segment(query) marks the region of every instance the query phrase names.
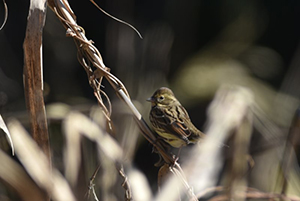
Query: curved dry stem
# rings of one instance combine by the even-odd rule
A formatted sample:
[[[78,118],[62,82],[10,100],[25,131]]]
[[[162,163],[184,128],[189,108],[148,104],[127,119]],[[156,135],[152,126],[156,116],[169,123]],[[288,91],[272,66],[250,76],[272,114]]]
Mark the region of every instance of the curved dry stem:
[[[134,30],[138,35],[142,40],[143,38],[139,31],[132,25],[120,19],[119,19],[108,13],[99,6],[92,0],[90,0],[99,10],[109,17],[119,22],[128,26]]]
[[[5,0],[3,0],[4,8],[5,9],[4,16],[4,20],[0,28],[1,31],[2,29],[5,25],[7,21],[8,15],[8,8],[6,3]]]

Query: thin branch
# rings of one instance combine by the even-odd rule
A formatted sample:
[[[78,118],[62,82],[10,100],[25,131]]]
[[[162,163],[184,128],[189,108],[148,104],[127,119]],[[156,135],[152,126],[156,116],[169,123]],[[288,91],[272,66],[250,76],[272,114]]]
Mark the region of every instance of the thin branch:
[[[94,181],[96,177],[96,174],[97,176],[99,170],[100,170],[101,165],[98,165],[96,169],[90,179],[87,194],[86,192],[86,197],[89,198],[90,196],[90,194],[91,190],[94,196],[96,201],[98,199],[97,196],[95,197],[96,194],[93,192],[95,192],[94,187],[95,186]]]

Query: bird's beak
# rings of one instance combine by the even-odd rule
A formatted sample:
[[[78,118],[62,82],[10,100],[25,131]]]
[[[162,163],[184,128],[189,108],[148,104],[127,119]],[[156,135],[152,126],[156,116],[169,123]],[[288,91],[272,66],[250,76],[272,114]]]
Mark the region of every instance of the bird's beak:
[[[147,102],[154,102],[154,98],[152,97],[149,98],[145,100],[149,101]]]

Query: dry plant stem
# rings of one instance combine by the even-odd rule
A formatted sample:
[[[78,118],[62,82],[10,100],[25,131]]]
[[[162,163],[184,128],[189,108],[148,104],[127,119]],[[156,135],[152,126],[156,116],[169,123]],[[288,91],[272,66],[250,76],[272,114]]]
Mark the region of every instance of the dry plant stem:
[[[164,164],[160,170],[159,174],[163,176],[167,176],[166,179],[160,178],[159,177],[160,180],[163,184],[160,189],[160,193],[156,196],[155,200],[157,201],[172,200],[180,200],[182,192],[184,192],[191,201],[196,201],[198,200],[194,193],[193,189],[188,183],[184,173],[179,164],[177,162],[173,165]]]
[[[208,187],[215,184],[217,181],[217,175],[221,168],[222,158],[220,146],[218,146],[219,143],[223,143],[232,133],[233,129],[237,128],[241,123],[245,116],[246,112],[251,104],[251,92],[244,88],[231,86],[224,86],[218,90],[208,109],[208,127],[206,130],[206,139],[197,146],[192,149],[186,162],[184,168],[190,185],[193,186],[195,192],[201,192]]]
[[[68,183],[58,170],[50,166],[47,158],[35,141],[31,138],[24,128],[22,127],[20,123],[15,120],[11,120],[8,125],[11,135],[15,145],[15,151],[18,158],[27,172],[37,185],[45,191],[53,200],[58,201],[74,201],[76,200],[72,192]],[[44,199],[40,201],[47,200]]]
[[[166,181],[168,177],[170,169],[169,170],[169,166],[168,164],[164,164],[164,165],[160,167],[158,174],[157,180],[158,190],[159,192],[161,189],[161,188]]]
[[[192,188],[189,185],[186,178],[185,179],[183,171],[178,163],[177,162],[174,166],[170,167],[170,171],[175,175],[177,176],[177,178],[181,179],[181,183],[182,183],[188,195],[189,196],[191,201],[198,201],[198,200],[194,193]]]
[[[90,195],[91,189],[93,193],[94,191],[94,184],[95,186],[94,181],[95,180],[97,173],[98,175],[98,172],[100,169],[101,166],[100,163],[94,172],[91,178],[90,179],[89,185],[88,189],[89,188],[87,192],[87,195],[86,195],[88,199],[90,196]]]
[[[131,189],[130,184],[126,175],[123,168],[123,165],[119,163],[115,163],[117,171],[119,172],[119,174],[123,179],[122,187],[125,189],[125,197],[127,201],[132,200],[132,193]],[[91,190],[93,194],[95,199],[97,200],[98,199],[95,193],[94,186],[95,186],[94,181],[99,170],[101,166],[102,165],[98,165],[97,169],[94,172],[90,180],[89,185],[89,189],[87,193],[87,196],[89,199],[90,195]]]
[[[1,163],[0,168],[0,178],[12,187],[18,194],[23,201],[38,201],[45,200],[46,196],[39,187],[35,184],[22,167],[6,154],[1,150],[0,151],[0,159]]]
[[[6,3],[5,0],[3,0],[3,3],[5,11],[4,14],[5,12],[4,19],[4,20],[0,28],[1,31],[4,26],[5,26],[8,16],[8,8]]]
[[[285,194],[287,189],[288,183],[288,178],[293,159],[293,150],[292,146],[296,145],[300,138],[299,136],[300,126],[300,109],[299,107],[295,113],[289,132],[287,141],[285,145],[285,148],[283,153],[282,162],[283,179],[283,183],[281,193],[284,194]]]
[[[295,201],[300,201],[300,197],[294,196],[286,196],[281,194],[273,193],[269,193],[260,191],[256,189],[251,188],[247,188],[247,191],[243,192],[241,192],[236,196],[238,197],[250,199],[267,200],[277,200],[282,199],[280,200]],[[223,195],[217,195],[208,200],[210,201],[226,201],[231,199],[225,194],[221,194]],[[220,191],[220,189],[216,189],[216,191]],[[223,190],[227,190],[225,189],[221,189],[221,191]]]
[[[300,197],[292,196],[287,196],[280,194],[273,193],[269,193],[263,192],[253,188],[248,187],[246,191],[238,194],[237,196],[241,196],[242,198],[255,199],[271,199],[269,200],[280,199],[294,201],[300,201]],[[221,186],[217,186],[215,187],[208,188],[203,191],[197,195],[198,199],[199,199],[203,197],[208,194],[210,194],[214,192],[226,192],[230,190]],[[217,195],[211,198],[210,201],[218,201],[229,200],[229,197],[225,194],[220,194],[222,195]]]
[[[96,201],[100,201],[99,200],[96,194],[94,187],[93,186],[92,191],[93,195]]]
[[[7,139],[12,150],[12,155],[14,155],[14,147],[10,132],[9,131],[1,115],[0,116],[0,129],[1,129],[5,132],[6,136]]]
[[[252,132],[252,115],[249,109],[248,112],[246,112],[244,117],[241,122],[235,130],[236,130],[234,134],[234,143],[232,147],[232,151],[233,157],[232,155],[231,169],[229,185],[230,185],[230,189],[228,192],[228,196],[232,199],[241,201],[245,199],[241,196],[237,196],[237,191],[240,195],[240,193],[245,191],[247,182],[245,178],[245,174],[247,171],[247,161],[246,157],[248,154],[248,149],[251,136]]]
[[[64,162],[66,171],[65,174],[69,181],[72,186],[76,185],[78,172],[81,159],[80,144],[82,137],[83,136],[96,143],[98,150],[104,153],[110,160],[114,162],[121,161],[122,155],[122,149],[112,137],[95,123],[85,116],[77,112],[71,112],[66,118],[63,125],[64,131],[66,138],[66,144],[64,152]]]
[[[211,187],[206,189],[201,192],[197,193],[197,195],[196,195],[198,199],[199,199],[206,196],[208,194],[210,194],[214,192],[220,192],[224,191],[225,188],[222,186],[213,186],[215,187]],[[191,199],[190,201],[192,201]]]
[[[46,117],[44,101],[43,94],[43,87],[42,64],[42,31],[44,26],[46,14],[46,0],[31,0],[27,23],[26,34],[23,46],[24,48],[24,84],[25,96],[27,107],[29,111],[30,121],[32,133],[33,138],[41,148],[47,157],[51,166],[49,140]]]
[[[130,188],[130,184],[126,175],[124,171],[123,165],[119,163],[116,163],[116,169],[118,170],[119,174],[123,179],[124,180],[122,184],[122,186],[125,190],[125,195],[126,201],[130,201],[133,200],[131,186]]]
[[[89,1],[91,2],[102,12],[109,17],[117,21],[118,22],[119,22],[128,26],[134,30],[142,40],[143,37],[142,36],[136,28],[130,24],[122,20],[119,20],[121,19],[115,17],[108,13],[99,6],[92,0]]]

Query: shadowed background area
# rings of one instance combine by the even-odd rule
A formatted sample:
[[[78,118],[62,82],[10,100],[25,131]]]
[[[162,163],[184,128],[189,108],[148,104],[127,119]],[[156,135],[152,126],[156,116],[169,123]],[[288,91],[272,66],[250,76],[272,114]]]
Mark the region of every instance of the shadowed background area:
[[[171,87],[176,96],[188,111],[193,123],[203,131],[206,119],[206,110],[220,85],[237,85],[247,87],[253,92],[255,102],[265,113],[268,118],[284,131],[288,130],[295,111],[299,104],[300,92],[300,59],[299,38],[300,1],[286,0],[245,0],[241,1],[229,0],[194,0],[190,1],[178,0],[151,1],[139,0],[119,0],[97,1],[98,5],[109,13],[135,26],[143,36],[143,40],[130,28],[111,19],[98,10],[93,4],[87,1],[69,1],[77,19],[78,24],[84,28],[88,39],[92,40],[102,55],[104,62],[125,85],[137,107],[148,122],[150,104],[145,101],[158,87],[165,86]],[[56,167],[63,170],[62,157],[63,138],[61,132],[61,122],[50,116],[60,112],[58,107],[52,107],[56,111],[51,111],[51,106],[57,102],[67,104],[60,107],[63,111],[67,107],[89,114],[91,108],[97,104],[85,73],[77,60],[77,51],[73,41],[65,36],[65,30],[52,11],[48,9],[43,40],[44,44],[43,51],[45,101],[50,118],[49,123],[53,162]],[[28,120],[25,106],[22,75],[23,71],[23,53],[22,44],[24,39],[29,2],[8,1],[9,14],[7,23],[0,33],[0,113],[4,118],[15,117],[28,129]],[[143,139],[128,112],[105,80],[103,91],[107,92],[113,104],[113,119],[116,129],[116,137],[126,151],[126,160],[133,161],[134,166],[146,174],[153,191],[157,190],[156,182],[158,169],[152,165],[159,159],[152,152],[152,146]],[[261,139],[258,131],[254,130],[250,153],[260,155],[272,145]],[[0,4],[0,23],[3,19],[4,7]],[[137,147],[129,146],[127,141],[136,141]],[[96,153],[83,160],[96,160]],[[91,152],[96,151],[89,147],[82,152]],[[87,184],[88,176],[82,181]]]

